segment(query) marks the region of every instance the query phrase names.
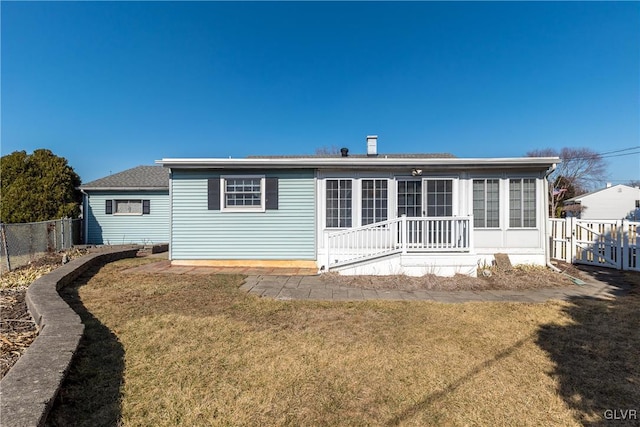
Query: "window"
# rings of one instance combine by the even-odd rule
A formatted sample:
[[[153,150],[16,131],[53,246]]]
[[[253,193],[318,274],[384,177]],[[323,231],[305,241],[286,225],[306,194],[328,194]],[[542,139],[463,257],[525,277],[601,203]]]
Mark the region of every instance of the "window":
[[[223,177],[223,210],[256,210],[260,211],[264,210],[264,177],[258,176],[254,176],[230,177]]]
[[[387,180],[381,179],[366,179],[362,181],[362,225],[364,225],[387,220],[388,212],[388,184]]]
[[[398,191],[397,198],[398,216],[405,215],[409,217],[418,217],[422,216],[422,181],[417,180],[398,181]]]
[[[474,227],[479,228],[495,228],[499,227],[499,179],[479,179],[473,181],[473,205]]]
[[[105,214],[110,215],[137,215],[150,214],[150,200],[143,200],[135,199],[131,200],[127,199],[120,199],[116,200],[105,200]]]
[[[452,191],[453,181],[450,179],[446,179],[442,180],[426,180],[426,216],[433,217],[452,216],[452,199],[453,201]]]
[[[509,186],[510,220],[509,227],[521,227],[532,228],[536,227],[536,196],[535,179],[510,179]]]
[[[326,227],[331,228],[343,228],[352,226],[352,181],[348,179],[331,179],[326,181]]]

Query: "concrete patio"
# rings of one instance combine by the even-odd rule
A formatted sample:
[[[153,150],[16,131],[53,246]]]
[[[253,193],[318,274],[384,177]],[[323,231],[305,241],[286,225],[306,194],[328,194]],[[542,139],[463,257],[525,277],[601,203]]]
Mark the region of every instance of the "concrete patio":
[[[205,267],[173,266],[166,259],[126,270],[129,273],[196,274],[239,274],[247,276],[241,290],[260,297],[282,300],[351,301],[379,300],[420,301],[432,301],[448,303],[501,301],[512,302],[538,303],[553,299],[564,300],[575,297],[588,297],[600,299],[611,299],[626,293],[630,287],[615,278],[611,280],[600,280],[595,276],[602,276],[601,269],[583,268],[585,286],[571,285],[567,287],[524,290],[445,291],[425,290],[396,290],[364,289],[356,287],[334,284],[324,279],[314,271],[306,269],[286,268]],[[608,275],[620,274],[613,270]]]

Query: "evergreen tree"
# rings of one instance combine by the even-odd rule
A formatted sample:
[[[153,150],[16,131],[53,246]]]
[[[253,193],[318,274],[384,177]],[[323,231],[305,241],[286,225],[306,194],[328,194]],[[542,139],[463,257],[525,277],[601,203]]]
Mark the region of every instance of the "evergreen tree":
[[[7,223],[19,223],[41,221],[70,217],[74,218],[78,217],[80,211],[81,193],[77,188],[81,183],[80,177],[74,171],[65,158],[57,156],[47,149],[37,149],[32,154],[28,154],[24,151],[17,151],[5,156],[0,159],[0,221]]]

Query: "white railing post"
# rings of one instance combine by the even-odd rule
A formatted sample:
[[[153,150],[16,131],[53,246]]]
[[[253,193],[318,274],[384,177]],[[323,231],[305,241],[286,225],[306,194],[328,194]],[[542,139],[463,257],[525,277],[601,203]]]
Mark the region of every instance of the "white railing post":
[[[330,252],[330,240],[329,235],[330,234],[325,231],[323,231],[324,235],[324,242],[326,258],[326,263],[325,272],[328,272],[330,268],[330,257],[331,259]]]
[[[466,231],[467,237],[468,249],[470,252],[474,251],[474,238],[472,218],[470,218],[466,220]]]
[[[407,218],[405,213],[401,217],[401,224],[400,222],[401,230],[400,236],[401,240],[401,245],[402,253],[405,254],[407,253],[407,242],[408,238],[407,233]]]
[[[571,263],[575,262],[575,256],[577,255],[576,246],[576,217],[569,217],[569,221],[566,225],[568,228],[567,232],[569,236],[569,246],[566,258],[566,262]]]
[[[628,221],[623,219],[620,230],[621,234],[619,241],[620,243],[619,247],[621,262],[621,269],[624,270],[630,268],[629,251],[629,226]]]

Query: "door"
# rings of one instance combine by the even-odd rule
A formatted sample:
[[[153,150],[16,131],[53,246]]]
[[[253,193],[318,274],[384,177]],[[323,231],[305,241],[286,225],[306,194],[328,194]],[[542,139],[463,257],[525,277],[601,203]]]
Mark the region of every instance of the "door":
[[[449,217],[453,216],[453,179],[423,179],[424,208],[423,215],[431,219],[424,222],[423,229],[424,236],[423,241],[429,248],[440,247],[447,247],[451,246],[454,235],[451,221],[447,219],[437,219],[440,217]]]
[[[397,184],[397,217],[405,215],[409,218],[423,217],[424,212],[422,206],[423,206],[422,180],[399,180]],[[421,246],[423,239],[423,221],[407,220],[407,246]],[[402,232],[399,228],[398,233]]]
[[[431,247],[450,244],[453,237],[453,232],[450,220],[438,220],[437,217],[450,217],[454,214],[453,193],[453,179],[434,179],[427,178],[420,180],[398,180],[397,199],[398,217],[404,215],[408,216],[407,227],[407,245],[415,247]],[[433,218],[432,220],[422,219],[410,219],[421,217]]]

